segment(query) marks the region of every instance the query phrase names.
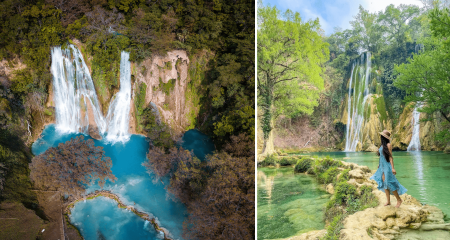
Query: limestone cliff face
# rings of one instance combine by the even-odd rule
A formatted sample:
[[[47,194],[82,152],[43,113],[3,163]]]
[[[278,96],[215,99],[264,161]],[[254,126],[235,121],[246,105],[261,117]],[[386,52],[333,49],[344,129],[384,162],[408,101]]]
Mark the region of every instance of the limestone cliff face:
[[[155,56],[150,59],[146,59],[140,64],[132,63],[132,73],[135,77],[135,81],[133,85],[133,93],[137,93],[139,87],[144,82],[145,90],[145,107],[152,103],[158,108],[160,115],[165,122],[178,132],[183,131],[189,124],[186,116],[189,111],[186,107],[185,101],[186,99],[185,94],[188,81],[188,75],[189,59],[185,51],[179,50],[168,52],[166,56]],[[134,122],[136,109],[132,107],[133,111],[132,118],[134,118],[129,120]],[[133,94],[132,101],[137,101],[136,94]],[[135,125],[131,122],[130,126]]]
[[[379,133],[385,129],[392,130],[392,120],[388,117],[388,113],[381,105],[376,103],[377,99],[383,98],[383,96],[378,94],[372,94],[367,100],[363,110],[364,114],[364,120],[361,129],[362,133],[362,137],[361,141],[357,144],[356,151],[377,151],[377,146],[379,146],[381,142],[380,141]],[[341,108],[342,114],[340,120],[339,120],[342,124],[347,125],[347,120],[348,114],[346,106],[347,104],[347,98],[346,96],[342,103]],[[344,143],[341,149],[343,150],[345,147],[345,138]]]
[[[393,134],[392,143],[394,150],[406,150],[410,142],[412,137],[413,123],[413,116],[414,104],[411,103],[405,107],[401,115],[400,115],[398,123],[395,127],[392,133]],[[439,116],[433,116],[434,120],[425,122],[420,122],[420,131],[419,135],[421,146],[421,150],[432,151],[440,151],[446,147],[441,145],[435,141],[435,137],[438,132],[441,131],[441,121]],[[427,114],[421,112],[420,119],[428,118]]]
[[[380,140],[379,133],[385,129],[391,131],[392,137],[392,142],[393,150],[404,150],[406,151],[412,137],[413,123],[412,124],[414,105],[412,103],[405,106],[396,124],[394,126],[392,117],[388,114],[387,110],[384,117],[382,113],[383,109],[376,104],[376,99],[384,96],[377,94],[373,94],[367,101],[364,112],[364,122],[362,128],[362,139],[361,143],[357,145],[356,151],[377,151],[378,147],[381,143]],[[440,145],[435,139],[436,134],[441,130],[442,120],[438,115],[433,116],[434,120],[420,123],[420,136],[421,150],[430,151],[442,151],[446,146]],[[347,124],[347,110],[345,107],[341,107],[342,114],[341,115],[340,122],[345,125]],[[425,113],[421,113],[420,119],[429,118]],[[342,101],[342,106],[347,105],[347,97]],[[345,146],[345,138],[343,141],[342,150]]]
[[[176,50],[168,52],[165,56],[156,55],[146,59],[140,63],[131,62],[132,88],[132,97],[130,103],[130,109],[129,132],[133,134],[142,134],[143,130],[139,128],[138,123],[139,118],[137,107],[139,105],[143,108],[148,107],[150,104],[157,108],[162,121],[170,125],[176,135],[182,132],[191,124],[189,120],[186,116],[189,113],[191,104],[186,104],[186,90],[188,82],[190,81],[188,72],[190,60],[185,51],[181,50]],[[101,103],[102,112],[105,116],[108,109],[109,103],[114,95],[114,93],[100,87],[95,78],[93,80],[98,98]],[[88,103],[82,110],[82,116],[89,114],[89,126],[96,129],[96,124],[92,115],[92,110]],[[84,51],[82,51],[85,62],[92,75],[92,57]],[[46,105],[48,107],[54,107],[52,86],[50,84],[49,89],[49,94]],[[80,49],[85,49],[85,45],[76,39],[72,39],[72,43]],[[137,96],[142,93],[146,96]]]

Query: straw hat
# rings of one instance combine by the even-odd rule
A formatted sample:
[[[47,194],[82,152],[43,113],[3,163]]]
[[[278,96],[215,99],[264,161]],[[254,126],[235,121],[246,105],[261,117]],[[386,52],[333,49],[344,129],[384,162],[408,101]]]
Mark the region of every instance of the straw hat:
[[[383,130],[383,131],[378,133],[381,135],[390,141],[391,141],[390,137],[391,133],[387,130]]]

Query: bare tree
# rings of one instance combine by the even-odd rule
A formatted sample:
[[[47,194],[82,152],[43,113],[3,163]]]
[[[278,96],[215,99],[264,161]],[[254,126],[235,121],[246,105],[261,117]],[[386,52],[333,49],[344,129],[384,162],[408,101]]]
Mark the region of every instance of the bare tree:
[[[111,159],[105,155],[102,147],[96,147],[92,139],[85,141],[83,136],[79,136],[64,143],[60,143],[57,147],[50,148],[44,153],[35,157],[30,165],[31,172],[30,177],[35,184],[36,188],[44,190],[58,190],[72,197],[77,197],[83,194],[87,185],[92,184],[98,179],[98,185],[102,188],[107,179],[114,181],[117,179],[112,173],[111,169],[112,163]]]

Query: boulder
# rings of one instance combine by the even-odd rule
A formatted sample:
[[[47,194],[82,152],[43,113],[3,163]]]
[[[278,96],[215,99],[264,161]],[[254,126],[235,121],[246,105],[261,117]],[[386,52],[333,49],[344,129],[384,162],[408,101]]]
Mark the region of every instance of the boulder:
[[[93,125],[89,125],[88,128],[88,134],[94,139],[98,140],[102,140],[102,138],[100,134],[99,133],[98,127]]]
[[[332,184],[331,183],[326,186],[326,191],[330,194],[334,194],[334,188]]]

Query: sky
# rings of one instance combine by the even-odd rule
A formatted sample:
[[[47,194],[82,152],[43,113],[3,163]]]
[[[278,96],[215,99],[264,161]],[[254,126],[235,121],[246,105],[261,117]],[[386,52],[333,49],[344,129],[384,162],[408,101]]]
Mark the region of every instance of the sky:
[[[327,36],[333,33],[335,27],[339,27],[343,29],[351,29],[350,21],[352,21],[354,16],[356,16],[359,10],[359,5],[362,5],[364,9],[368,10],[372,13],[384,10],[388,5],[393,4],[397,6],[401,4],[413,4],[422,7],[422,3],[418,0],[263,0],[264,5],[276,6],[280,10],[283,12],[288,9],[289,9],[295,12],[299,12],[303,20],[306,21],[311,19],[315,19],[318,17],[322,28]]]

